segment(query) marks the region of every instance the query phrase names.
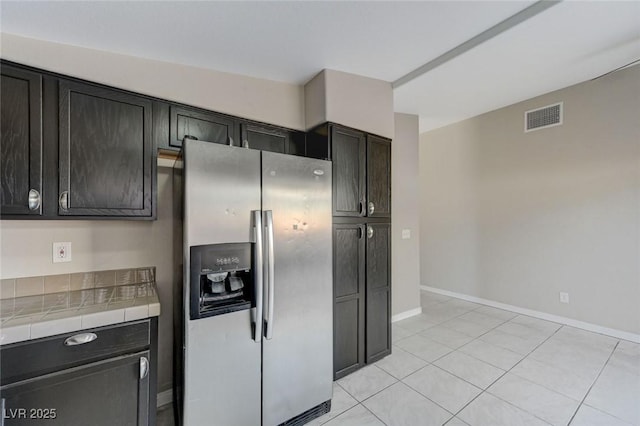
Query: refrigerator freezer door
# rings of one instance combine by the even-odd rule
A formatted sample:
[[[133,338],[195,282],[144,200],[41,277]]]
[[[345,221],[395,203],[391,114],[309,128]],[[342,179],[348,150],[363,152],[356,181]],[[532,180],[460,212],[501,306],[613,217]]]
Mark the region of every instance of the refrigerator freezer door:
[[[185,243],[189,246],[222,243],[245,242],[254,241],[251,226],[252,222],[251,211],[261,210],[260,179],[260,152],[246,149],[187,139],[184,144],[184,198]]]
[[[184,425],[209,425],[232,426],[260,425],[260,343],[252,340],[250,310],[244,310],[187,322],[187,334],[189,339],[185,357],[186,376],[184,402]]]
[[[183,144],[184,164],[183,176],[184,184],[184,231],[183,235],[184,251],[184,314],[185,323],[184,336],[184,425],[201,425],[208,424],[229,426],[260,425],[261,407],[261,343],[252,334],[252,316],[254,309],[189,321],[189,254],[191,246],[210,244],[242,242],[254,242],[255,211],[261,211],[261,195],[260,152],[187,139]]]
[[[262,174],[263,186],[263,211],[273,211],[274,252],[270,253],[274,261],[274,281],[268,284],[274,288],[273,320],[266,325],[272,338],[263,340],[263,426],[278,425],[332,398],[332,270],[331,219],[331,162],[263,152]],[[272,307],[264,306],[265,314]]]

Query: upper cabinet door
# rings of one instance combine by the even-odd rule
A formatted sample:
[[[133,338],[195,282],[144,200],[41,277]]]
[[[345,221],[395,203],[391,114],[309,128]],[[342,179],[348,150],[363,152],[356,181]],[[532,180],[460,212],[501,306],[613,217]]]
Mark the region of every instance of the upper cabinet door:
[[[331,126],[331,139],[333,170],[333,216],[365,216],[365,178],[366,174],[365,163],[366,141],[364,133],[342,128],[338,126]]]
[[[368,217],[391,217],[391,144],[389,140],[371,135],[367,135],[367,213]]]
[[[169,145],[172,147],[182,147],[182,142],[185,137],[198,140],[222,144],[240,146],[237,142],[236,127],[236,122],[232,118],[211,112],[178,106],[171,106],[170,111],[170,134]]]
[[[241,123],[241,146],[248,148],[281,153],[289,153],[289,133],[283,130],[255,125],[250,123]]]
[[[0,208],[2,215],[42,215],[42,156],[43,146],[42,123],[42,79],[39,74],[5,65],[1,66],[0,108],[0,147],[1,151],[0,164],[1,181]]]
[[[152,101],[127,93],[95,86],[60,80],[59,98],[59,214],[79,216],[117,216],[154,218],[153,189],[156,166],[152,138]]]

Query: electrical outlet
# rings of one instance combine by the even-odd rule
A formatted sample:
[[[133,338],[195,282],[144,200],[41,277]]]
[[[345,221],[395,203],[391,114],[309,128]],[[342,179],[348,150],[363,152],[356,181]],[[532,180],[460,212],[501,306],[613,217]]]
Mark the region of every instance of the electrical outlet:
[[[560,292],[559,294],[560,302],[563,303],[568,304],[569,302],[569,294],[565,292]]]
[[[411,237],[411,233],[410,229],[403,229],[402,232],[402,239],[410,239]]]
[[[53,242],[53,255],[52,257],[53,263],[67,262],[71,262],[72,258],[71,242]]]

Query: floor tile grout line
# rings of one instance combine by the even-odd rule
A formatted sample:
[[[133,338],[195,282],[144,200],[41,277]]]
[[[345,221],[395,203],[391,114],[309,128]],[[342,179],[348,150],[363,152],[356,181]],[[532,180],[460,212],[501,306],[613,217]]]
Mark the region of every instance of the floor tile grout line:
[[[379,369],[384,373],[388,375],[394,379],[394,383],[392,383],[377,391],[373,394],[369,396],[361,401],[357,399],[357,397],[353,395],[347,390],[342,386],[341,387],[353,398],[360,403],[361,403],[367,400],[383,391],[388,388],[401,381],[390,374],[383,369],[375,365],[375,363],[370,366],[374,366]],[[358,370],[361,371],[363,370]]]
[[[358,402],[343,388],[339,384],[337,381],[332,382],[337,385],[341,388],[351,397],[356,401],[356,404],[338,413],[334,416],[330,418],[323,422],[319,423],[319,426],[321,426],[341,415],[352,408],[358,405]],[[333,399],[333,391],[332,393],[332,401]],[[329,413],[325,413],[325,415],[330,413],[330,410]],[[318,419],[322,417],[321,415]]]
[[[540,418],[534,414],[529,412],[526,410],[508,402],[509,401],[505,401],[489,392],[487,390],[519,364],[538,348],[546,342],[552,337],[561,329],[565,326],[560,324],[560,327],[556,330],[544,340],[541,342],[534,348],[525,355],[515,364],[509,369],[504,371],[503,373],[484,389],[475,397],[466,404],[459,410],[454,414],[454,417],[457,417],[459,413],[465,409],[469,405],[483,394],[487,393],[516,408],[545,422],[545,423],[549,423],[547,421]],[[504,322],[496,326],[484,333],[476,337],[472,340],[459,348],[454,350],[457,351],[461,348],[476,340],[494,330],[501,325],[511,321],[513,318]],[[482,362],[487,362],[477,358],[470,354],[460,351],[462,353],[475,359]],[[433,361],[432,364],[442,358],[448,355],[453,352],[453,351],[445,355]],[[494,367],[498,368],[502,370],[501,368],[494,366]],[[493,365],[488,363],[487,363],[489,365]],[[475,309],[479,309],[479,307]],[[463,380],[465,379],[459,378]]]
[[[380,367],[375,366],[390,376],[394,378],[395,382],[387,386],[368,397],[360,401],[354,396],[345,389],[347,393],[366,409],[371,412],[371,410],[368,410],[364,403],[365,402],[394,385],[401,383],[405,386],[414,391],[432,403],[436,405],[446,411],[447,413],[452,414],[452,417],[448,419],[445,423],[450,421],[455,415],[450,411],[436,402],[432,400],[415,389],[403,381],[403,379],[398,379],[390,374]],[[431,364],[427,360],[427,365],[424,366],[410,374],[412,374],[426,367]],[[386,423],[372,412],[373,415],[386,425]],[[345,410],[345,412],[351,409]]]
[[[608,364],[620,342],[619,339],[616,344],[611,351],[606,361],[601,368],[598,374],[589,387],[589,388],[582,399],[579,403],[568,424],[570,425],[578,411],[583,404],[586,399],[594,386],[602,374],[602,373]],[[609,415],[617,419],[617,417],[609,413],[604,412]]]
[[[455,415],[456,416],[476,399],[480,397],[482,394],[487,393],[494,397],[499,399],[504,402],[528,414],[533,416],[538,419],[546,423],[549,423],[545,420],[544,420],[532,413],[507,401],[506,401],[499,397],[488,391],[490,387],[509,373],[518,365],[533,353],[536,349],[542,345],[558,332],[562,327],[561,325],[554,333],[547,337],[544,341],[539,344],[528,353],[519,361],[497,378],[490,384],[478,395],[471,401],[459,410]],[[474,358],[471,354],[466,354],[471,357]],[[544,387],[544,386],[537,384],[540,386]]]
[[[548,423],[546,420],[542,419],[536,415],[526,410],[508,402],[497,396],[488,391],[490,387],[512,370],[523,361],[529,357],[532,353],[563,329],[566,325],[562,324],[558,324],[559,326],[555,331],[530,351],[520,360],[509,369],[507,370],[478,395],[453,415],[457,417],[459,413],[476,399],[484,393],[488,393],[493,396],[543,421]],[[620,340],[618,340],[616,344],[612,350],[607,360],[601,368],[599,373],[595,379],[592,383],[582,400],[579,402],[578,406],[569,421],[569,425],[577,413],[577,412],[584,402],[589,393],[604,369],[609,362],[615,350],[619,344]],[[473,340],[457,349],[456,351],[474,341],[494,330],[501,325],[512,320],[513,319],[505,321],[499,325],[473,339]],[[546,389],[550,391],[558,393],[564,396],[567,396],[563,394],[548,388],[547,387],[534,382],[531,382]],[[467,355],[480,361],[486,362],[475,357],[471,354],[463,353]],[[530,380],[523,378],[521,379],[525,380],[530,381]],[[556,324],[552,321],[548,321],[548,322]],[[543,364],[548,365],[544,361]],[[476,310],[481,308],[479,306]],[[521,325],[526,326],[525,323]],[[573,400],[570,396],[569,398]],[[437,358],[439,359],[443,357]]]
[[[530,355],[547,342],[565,327],[567,327],[567,325],[545,320],[539,320],[555,324],[559,327],[555,330],[524,355],[498,345],[493,345],[499,348],[512,352],[518,355],[522,355],[522,358],[490,384],[485,389],[481,389],[481,392],[454,414],[452,418],[456,418],[459,414],[462,411],[470,404],[482,395],[482,394],[487,393],[516,408],[548,424],[546,420],[542,419],[535,414],[508,402],[488,391],[488,389],[507,374],[511,372],[514,368],[526,359],[528,359]],[[469,342],[434,360],[427,363],[427,365],[432,365],[474,386],[476,386],[471,383],[434,364],[434,363],[469,344],[476,340],[481,340],[482,337],[504,324],[511,322],[518,324],[524,327],[528,327],[541,334],[546,334],[545,330],[541,330],[527,324],[521,324],[518,322],[512,320],[520,316],[530,317],[528,316],[515,313],[515,316],[509,319],[493,317],[494,318],[502,320],[503,322],[476,337],[470,336],[473,339]],[[621,341],[618,338],[618,340],[607,360],[601,368],[599,373],[593,382],[575,411],[569,422],[573,421],[575,415],[584,402],[586,398],[605,368],[608,364],[615,350]],[[411,334],[402,339],[399,339],[396,343],[411,336],[418,334],[429,329],[430,328],[441,325],[447,322],[467,314],[467,313],[476,311],[481,308],[489,305],[478,304],[479,306],[469,311],[440,322],[435,325]],[[523,379],[541,387],[549,391],[557,393],[566,397],[566,395],[524,378]],[[471,354],[470,355],[462,351],[459,352],[482,362],[487,362],[477,358]],[[426,366],[413,372],[409,376],[425,368]],[[504,333],[514,337],[521,337],[508,333]],[[550,365],[544,362],[540,362],[545,365]],[[577,402],[577,401],[570,397],[568,398]],[[399,380],[404,383],[403,378]],[[424,395],[423,396],[431,401],[429,398]],[[482,341],[485,343],[490,344],[492,343]],[[451,298],[448,300],[453,300],[456,298]],[[434,401],[432,401],[439,406],[441,406]],[[405,383],[408,387],[413,388]],[[406,351],[412,354],[415,355],[409,351]],[[513,312],[511,311],[505,310],[508,312]],[[447,346],[449,345],[443,344],[443,345]],[[493,364],[487,363],[489,365]]]
[[[383,425],[388,426],[390,426],[385,422],[372,411],[367,408],[363,403],[360,403],[365,410],[366,410],[379,420]]]
[[[455,417],[455,414],[450,410],[443,406],[426,395],[422,394],[421,392],[402,380],[400,381],[406,386],[413,390],[431,402],[444,410],[448,413],[452,415],[452,417]],[[415,373],[427,367],[428,366],[425,366],[415,372],[413,373]],[[434,367],[438,368],[440,368],[434,365],[433,365]],[[447,422],[451,420],[452,419],[448,419]],[[445,372],[446,370],[441,369]]]

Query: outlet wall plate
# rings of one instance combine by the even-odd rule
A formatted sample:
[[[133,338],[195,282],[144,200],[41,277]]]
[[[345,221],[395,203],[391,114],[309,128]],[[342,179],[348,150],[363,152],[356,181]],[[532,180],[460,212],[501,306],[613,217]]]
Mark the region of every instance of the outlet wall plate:
[[[403,229],[402,232],[402,239],[410,239],[411,237],[411,233],[410,229]]]
[[[53,246],[52,255],[52,259],[53,263],[67,262],[71,262],[72,256],[71,242],[54,242],[52,246]]]
[[[559,295],[560,302],[563,303],[568,304],[569,302],[569,294],[565,292],[560,292]]]

